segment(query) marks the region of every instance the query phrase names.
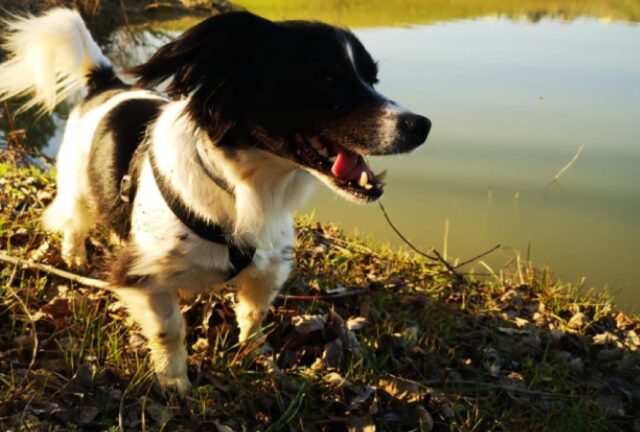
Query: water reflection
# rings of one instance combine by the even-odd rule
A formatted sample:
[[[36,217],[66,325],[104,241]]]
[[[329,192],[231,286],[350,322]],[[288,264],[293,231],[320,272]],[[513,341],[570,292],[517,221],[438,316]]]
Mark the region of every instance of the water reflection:
[[[29,110],[17,115],[15,114],[20,104],[15,101],[11,101],[4,105],[0,105],[0,143],[4,143],[14,130],[20,131],[20,142],[30,149],[41,149],[45,147],[63,125],[66,118],[66,109],[63,107],[52,116],[44,116],[40,115],[34,110]],[[7,119],[11,116],[11,120]]]
[[[481,17],[506,18],[518,21],[538,22],[545,18],[570,21],[580,17],[590,17],[610,21],[640,22],[640,2],[634,1],[600,0],[585,1],[531,0],[358,0],[351,1],[337,0],[240,0],[235,2],[250,10],[274,19],[306,19],[319,20],[352,27],[398,26],[475,19]]]

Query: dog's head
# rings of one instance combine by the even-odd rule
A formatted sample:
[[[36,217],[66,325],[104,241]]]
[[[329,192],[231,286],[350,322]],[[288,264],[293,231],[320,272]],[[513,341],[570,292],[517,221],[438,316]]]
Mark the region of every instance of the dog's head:
[[[131,70],[142,85],[152,86],[171,78],[167,91],[171,94],[189,97],[188,113],[199,126],[208,132],[213,142],[219,145],[254,146],[272,153],[310,172],[332,188],[350,198],[366,202],[379,198],[383,191],[382,175],[374,175],[365,161],[366,155],[385,155],[411,151],[425,141],[431,127],[430,120],[402,108],[376,91],[377,65],[359,40],[347,30],[316,22],[292,21],[272,22],[245,11],[214,16],[193,27],[176,40],[164,46],[146,63]]]

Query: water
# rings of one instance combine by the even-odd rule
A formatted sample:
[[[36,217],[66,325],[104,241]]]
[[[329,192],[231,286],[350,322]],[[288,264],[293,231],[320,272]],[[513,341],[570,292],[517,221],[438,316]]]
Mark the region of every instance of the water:
[[[410,156],[376,161],[376,166],[389,168],[389,182],[384,201],[395,222],[408,237],[421,247],[436,246],[443,250],[445,225],[449,225],[447,248],[449,256],[468,258],[499,243],[506,247],[487,261],[498,269],[518,252],[529,255],[540,265],[549,264],[559,278],[574,281],[585,275],[587,286],[608,286],[618,292],[617,301],[631,309],[639,298],[640,194],[640,33],[638,25],[604,24],[593,19],[578,19],[569,23],[551,19],[534,24],[502,18],[493,20],[480,19],[405,28],[364,29],[356,32],[380,63],[382,92],[432,119],[434,126],[426,145]],[[311,206],[319,219],[339,220],[344,227],[397,243],[395,236],[376,208],[350,206],[323,191]],[[552,178],[583,147],[578,159],[553,185]]]
[[[369,2],[247,1],[240,3],[270,18],[312,18],[352,27],[380,65],[380,91],[404,105],[430,117],[434,126],[426,145],[409,156],[373,159],[376,170],[388,168],[390,177],[383,202],[397,226],[419,247],[435,246],[452,257],[469,258],[499,243],[504,247],[485,260],[497,270],[517,255],[533,258],[538,265],[549,264],[557,277],[574,282],[586,276],[585,286],[614,289],[619,305],[638,312],[640,273],[637,248],[640,244],[640,121],[640,26],[640,6],[632,2],[539,2],[499,1]],[[321,186],[305,212],[314,211],[316,219],[337,221],[344,229],[401,245],[376,207],[350,205]],[[156,23],[135,37],[144,44],[132,44],[127,32],[116,33],[110,54],[120,66],[140,61],[163,42],[196,20]],[[49,152],[55,152],[65,110],[38,122],[41,132],[30,133],[33,141],[49,136]],[[582,149],[577,159],[555,184],[552,178]]]

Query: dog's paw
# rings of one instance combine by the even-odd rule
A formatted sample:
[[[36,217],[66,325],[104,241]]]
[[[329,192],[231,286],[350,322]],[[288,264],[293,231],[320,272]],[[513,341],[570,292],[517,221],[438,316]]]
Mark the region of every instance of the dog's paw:
[[[157,375],[157,378],[163,391],[169,395],[176,395],[181,398],[183,398],[188,394],[191,389],[191,384],[187,376],[181,377],[169,377],[161,375]]]
[[[85,254],[63,254],[63,259],[69,269],[76,271],[83,272],[88,269],[88,262]]]

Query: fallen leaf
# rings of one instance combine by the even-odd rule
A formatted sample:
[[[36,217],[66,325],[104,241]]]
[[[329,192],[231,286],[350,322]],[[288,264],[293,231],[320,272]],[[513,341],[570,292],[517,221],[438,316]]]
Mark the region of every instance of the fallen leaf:
[[[606,331],[604,332],[593,336],[593,342],[597,345],[608,345],[615,344],[620,339],[616,335],[610,332]]]
[[[616,316],[615,318],[617,326],[617,328],[622,329],[626,329],[635,326],[636,323],[622,312],[619,312]]]
[[[336,372],[330,372],[323,377],[323,382],[330,385],[330,386],[337,387],[341,387],[347,382],[346,379]]]
[[[301,335],[301,336],[305,336],[312,332],[316,331],[320,331],[326,326],[327,322],[326,317],[319,315],[303,315],[301,316],[294,316],[292,319],[292,323],[297,333]]]
[[[233,429],[214,420],[213,423],[217,430],[217,432],[234,432],[234,430]]]
[[[80,424],[87,425],[91,423],[99,415],[100,411],[97,407],[93,406],[83,406],[78,408],[78,421]]]
[[[640,346],[640,338],[634,330],[630,330],[625,333],[625,344],[629,346],[632,351],[636,351]]]
[[[327,368],[339,368],[341,360],[343,359],[344,353],[344,344],[340,338],[337,338],[332,341],[326,344],[325,349],[322,356],[323,365]]]
[[[579,313],[574,314],[567,324],[570,328],[574,329],[578,329],[583,327],[587,324],[589,320],[587,316],[583,313],[581,312],[577,312]]]
[[[55,297],[50,301],[39,309],[46,315],[50,317],[55,320],[60,320],[66,318],[71,312],[69,300],[67,298]]]
[[[386,377],[378,380],[378,388],[383,390],[392,397],[393,397],[404,402],[411,403],[416,402],[422,398],[422,394],[417,383],[414,381],[407,379],[402,379],[395,377]]]
[[[349,386],[345,386],[353,395],[348,406],[349,411],[364,411],[373,414],[378,410],[374,400],[375,398],[375,388],[366,384],[356,385],[350,384]]]
[[[43,416],[50,416],[60,410],[60,406],[56,403],[51,402],[47,401],[33,401],[29,406],[29,410],[38,417]]]
[[[523,302],[521,294],[514,290],[509,290],[511,291],[508,291],[500,297],[500,300],[504,303],[506,303],[517,306],[521,306]]]
[[[433,431],[435,424],[433,418],[426,408],[420,405],[416,407],[416,412],[418,416],[420,425],[420,429],[418,430],[425,432],[429,432]]]
[[[352,331],[356,331],[360,330],[366,325],[367,321],[367,319],[363,317],[351,317],[347,320],[346,325],[347,329],[351,330]]]
[[[346,422],[347,432],[376,432],[376,427],[371,416],[367,416],[359,417],[350,416]]]
[[[601,409],[607,413],[611,415],[618,416],[624,416],[625,414],[624,405],[622,401],[619,397],[604,394],[597,396],[596,402]]]

